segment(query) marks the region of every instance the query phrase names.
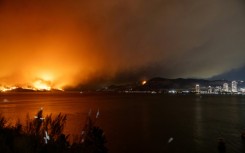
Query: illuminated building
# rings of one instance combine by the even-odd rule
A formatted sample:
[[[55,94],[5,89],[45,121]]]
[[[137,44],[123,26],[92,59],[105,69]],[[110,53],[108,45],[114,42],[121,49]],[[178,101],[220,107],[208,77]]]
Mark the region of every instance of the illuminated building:
[[[199,84],[196,84],[195,88],[195,92],[198,93],[200,93],[200,88]]]
[[[233,92],[237,92],[238,91],[237,88],[237,82],[236,81],[232,81],[231,88],[232,93]]]
[[[221,92],[222,92],[222,87],[220,86],[216,86],[214,89],[214,93],[217,94]]]
[[[212,93],[212,87],[210,86],[208,86],[208,93]]]
[[[228,83],[224,83],[223,86],[223,92],[228,92],[229,91],[229,87]]]

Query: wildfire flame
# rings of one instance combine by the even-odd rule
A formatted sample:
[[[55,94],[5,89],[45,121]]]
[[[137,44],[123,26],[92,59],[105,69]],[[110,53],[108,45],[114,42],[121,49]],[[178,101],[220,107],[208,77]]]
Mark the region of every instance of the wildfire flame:
[[[50,85],[48,84],[49,83],[42,80],[38,80],[34,82],[33,85],[34,89],[39,90],[45,90],[50,91],[52,89]]]
[[[18,88],[30,90],[39,91],[50,91],[54,89],[55,90],[65,91],[60,87],[57,87],[52,85],[51,81],[47,81],[42,79],[39,79],[35,81],[30,85],[20,86],[16,87],[18,86],[0,86],[0,92],[5,92],[14,90]]]
[[[5,92],[13,90],[17,88],[18,87],[12,86],[14,87],[7,87],[1,86],[0,89],[1,92]]]
[[[148,82],[145,80],[144,81],[143,80],[141,84],[144,85]]]

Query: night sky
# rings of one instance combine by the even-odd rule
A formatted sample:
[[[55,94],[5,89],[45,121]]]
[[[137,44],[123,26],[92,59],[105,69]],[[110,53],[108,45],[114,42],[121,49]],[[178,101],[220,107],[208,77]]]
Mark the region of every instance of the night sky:
[[[51,0],[0,0],[0,84],[10,84],[27,85],[38,79],[51,82],[53,86],[61,86],[83,84],[94,82],[99,83],[122,82],[145,79],[157,76],[168,78],[206,78],[229,79],[230,73],[237,72],[237,76],[233,73],[233,78],[241,79],[245,72],[245,0],[239,0],[125,0]]]

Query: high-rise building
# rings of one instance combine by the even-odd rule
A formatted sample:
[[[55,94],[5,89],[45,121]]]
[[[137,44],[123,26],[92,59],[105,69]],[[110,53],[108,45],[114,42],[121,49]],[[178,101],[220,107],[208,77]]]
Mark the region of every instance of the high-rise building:
[[[208,93],[212,93],[212,87],[210,86],[208,86]]]
[[[224,83],[223,86],[223,92],[228,92],[229,91],[229,87],[228,83]]]
[[[217,93],[215,94],[222,92],[222,87],[220,86],[216,86],[214,89],[214,93]]]
[[[198,93],[200,93],[200,88],[199,84],[196,84],[195,88],[195,92]]]
[[[232,81],[231,90],[233,92],[237,92],[238,91],[237,88],[237,84],[239,84],[235,81]]]

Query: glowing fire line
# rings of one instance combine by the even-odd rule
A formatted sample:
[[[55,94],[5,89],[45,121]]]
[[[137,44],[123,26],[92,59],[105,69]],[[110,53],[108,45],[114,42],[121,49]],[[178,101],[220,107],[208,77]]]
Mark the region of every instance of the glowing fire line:
[[[42,80],[38,80],[34,82],[33,82],[31,86],[17,86],[19,87],[15,86],[0,86],[0,92],[5,92],[12,91],[18,88],[30,90],[39,91],[50,91],[54,89],[55,90],[65,91],[63,89],[59,87],[60,88],[56,88],[51,86],[51,82]]]

